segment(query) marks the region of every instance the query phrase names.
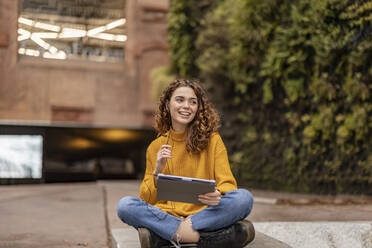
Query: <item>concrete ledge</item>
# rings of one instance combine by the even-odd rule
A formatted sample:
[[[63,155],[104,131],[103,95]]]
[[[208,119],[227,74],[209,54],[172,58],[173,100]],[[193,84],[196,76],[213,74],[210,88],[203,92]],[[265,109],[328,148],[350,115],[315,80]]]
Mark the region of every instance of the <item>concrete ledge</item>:
[[[372,248],[372,222],[260,222],[255,222],[255,229],[279,240],[283,241],[296,248],[344,248]]]
[[[307,194],[293,193],[283,192],[279,192],[264,190],[250,189],[250,191],[254,197],[255,203],[258,203],[274,205],[290,205],[297,206],[320,205],[336,205],[340,206],[347,205],[372,205],[372,196],[362,195],[325,195]]]
[[[288,248],[292,247],[299,248],[327,248],[331,247],[338,248],[372,248],[372,222],[254,222],[256,232],[256,236],[254,241],[246,246],[246,248]],[[113,248],[140,248],[137,231],[133,228],[112,229]]]
[[[370,197],[317,197],[319,198],[313,197],[315,198],[309,198],[287,199],[278,199],[276,200],[276,204],[287,205],[368,205],[372,204],[372,198]]]
[[[112,248],[140,248],[140,245],[138,237],[138,233],[134,228],[128,227],[130,228],[113,229],[111,230],[112,238]]]
[[[265,233],[257,232],[256,230],[256,235],[254,240],[244,248],[290,248],[292,247],[287,244],[274,238],[264,234]]]
[[[118,229],[111,229],[112,237],[112,248],[140,248],[140,244],[138,239],[138,235],[137,231],[133,228],[122,228]],[[291,248],[290,246],[278,240],[259,232],[256,232],[255,240],[246,246],[246,248]]]

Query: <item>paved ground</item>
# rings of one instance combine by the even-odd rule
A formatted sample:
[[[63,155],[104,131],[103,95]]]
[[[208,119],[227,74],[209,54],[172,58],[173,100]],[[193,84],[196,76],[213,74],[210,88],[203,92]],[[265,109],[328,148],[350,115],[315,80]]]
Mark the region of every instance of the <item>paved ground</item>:
[[[37,247],[49,247],[53,248],[66,247],[86,247],[109,248],[113,243],[110,232],[114,230],[122,230],[128,227],[116,217],[116,203],[121,197],[129,195],[138,196],[139,181],[99,181],[101,182],[82,183],[0,186],[0,248]],[[256,201],[254,208],[249,218],[254,224],[262,240],[268,235],[272,237],[283,241],[293,247],[348,247],[343,245],[350,241],[354,245],[349,247],[372,247],[372,225],[372,204],[356,205],[329,205],[325,204],[315,205],[279,205],[277,200],[291,197],[294,194],[282,194],[273,192],[253,191]],[[295,195],[294,199],[301,199],[302,195]]]
[[[0,248],[14,248],[23,247],[32,248],[49,247],[53,248],[66,247],[107,247],[107,240],[105,224],[104,203],[102,188],[95,183],[77,184],[66,184],[18,186],[0,186]]]

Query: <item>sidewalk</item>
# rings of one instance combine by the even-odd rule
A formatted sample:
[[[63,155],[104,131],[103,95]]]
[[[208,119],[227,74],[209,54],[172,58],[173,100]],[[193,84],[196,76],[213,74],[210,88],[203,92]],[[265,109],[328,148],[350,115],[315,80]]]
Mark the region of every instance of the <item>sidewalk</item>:
[[[104,181],[84,183],[0,186],[0,247],[11,248],[25,247],[30,248],[48,247],[53,248],[70,247],[79,248],[83,247],[104,248],[115,247],[115,241],[111,236],[127,230],[124,243],[129,247],[134,248],[139,244],[136,231],[119,220],[116,215],[116,204],[121,197],[128,196],[138,196],[139,181],[126,181]],[[278,193],[252,190],[256,200],[253,210],[248,219],[252,221],[257,231],[257,237],[254,243],[250,247],[293,247],[298,248],[317,247],[329,247],[346,248],[345,244],[354,244],[348,247],[359,248],[372,247],[372,204],[332,205],[327,204],[293,205],[282,205],[278,200],[287,198],[300,199],[300,195]],[[303,199],[309,196],[304,195]]]
[[[94,183],[58,184],[26,185],[8,186],[0,186],[0,248],[39,248],[44,247],[53,248],[72,247],[77,248],[88,247],[107,248],[107,236],[102,187]]]

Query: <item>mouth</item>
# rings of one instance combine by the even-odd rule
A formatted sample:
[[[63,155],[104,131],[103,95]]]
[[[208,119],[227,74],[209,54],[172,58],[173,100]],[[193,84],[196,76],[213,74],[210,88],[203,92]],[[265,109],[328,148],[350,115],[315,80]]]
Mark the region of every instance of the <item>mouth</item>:
[[[190,117],[191,115],[191,113],[189,112],[183,111],[179,111],[181,112],[177,112],[179,113],[181,117],[186,118]]]

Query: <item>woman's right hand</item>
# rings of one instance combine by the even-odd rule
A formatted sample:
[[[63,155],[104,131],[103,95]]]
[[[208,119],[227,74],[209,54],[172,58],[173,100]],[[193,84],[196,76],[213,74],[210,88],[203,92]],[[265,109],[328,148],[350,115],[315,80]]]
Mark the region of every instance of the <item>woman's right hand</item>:
[[[170,151],[171,146],[169,145],[162,145],[162,146],[158,152],[157,154],[156,167],[155,172],[153,173],[157,174],[162,172],[166,164],[166,161],[167,159],[172,157],[171,154],[171,149]]]

